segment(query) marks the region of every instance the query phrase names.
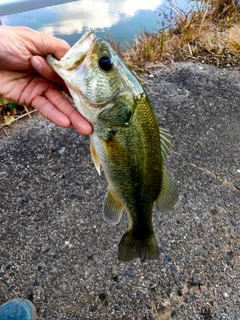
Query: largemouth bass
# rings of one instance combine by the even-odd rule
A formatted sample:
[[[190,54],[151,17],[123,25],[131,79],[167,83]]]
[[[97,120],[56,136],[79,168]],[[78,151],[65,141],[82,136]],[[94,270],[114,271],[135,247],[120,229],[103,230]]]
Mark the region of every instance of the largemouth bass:
[[[48,54],[47,61],[51,66],[65,82],[74,100],[77,110],[93,125],[93,132],[90,136],[90,148],[93,161],[99,174],[101,165],[108,183],[108,187],[103,206],[103,218],[109,224],[113,225],[118,224],[125,208],[129,218],[129,227],[119,243],[118,252],[118,259],[124,261],[129,261],[135,258],[157,259],[159,255],[157,244],[152,224],[152,212],[154,202],[160,212],[164,212],[172,207],[178,199],[178,194],[174,183],[168,174],[164,166],[164,162],[169,152],[171,145],[169,132],[159,128],[149,99],[142,86],[114,51],[108,42],[98,39],[92,30],[88,30],[82,37],[66,54],[60,61]]]

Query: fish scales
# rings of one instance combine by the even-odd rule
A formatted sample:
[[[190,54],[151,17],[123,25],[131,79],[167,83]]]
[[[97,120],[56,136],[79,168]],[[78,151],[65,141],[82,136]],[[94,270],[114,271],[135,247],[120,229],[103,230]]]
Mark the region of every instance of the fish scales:
[[[106,176],[108,183],[118,196],[119,200],[130,214],[129,215],[131,220],[138,221],[151,219],[152,206],[160,191],[161,185],[162,171],[160,143],[158,126],[150,104],[146,99],[144,94],[141,98],[135,101],[136,106],[131,125],[123,130],[119,130],[112,138],[101,143],[101,137],[95,137],[93,143],[97,149],[97,153],[100,155],[104,173],[107,172]],[[132,214],[135,218],[131,218]],[[146,228],[146,224],[142,227]]]
[[[101,165],[108,183],[108,187],[103,206],[103,216],[105,221],[112,225],[119,223],[124,210],[128,213],[129,225],[119,244],[118,253],[119,260],[129,261],[135,258],[152,259],[157,259],[159,255],[157,244],[152,224],[152,210],[155,202],[158,210],[163,212],[169,209],[176,203],[178,196],[176,188],[174,183],[166,171],[164,163],[171,147],[170,136],[167,131],[159,128],[149,99],[142,87],[133,75],[127,68],[108,43],[95,37],[94,32],[90,30],[78,41],[60,61],[51,56],[47,57],[48,62],[66,83],[78,109],[93,125],[93,132],[90,136],[90,146],[92,158],[99,173]]]

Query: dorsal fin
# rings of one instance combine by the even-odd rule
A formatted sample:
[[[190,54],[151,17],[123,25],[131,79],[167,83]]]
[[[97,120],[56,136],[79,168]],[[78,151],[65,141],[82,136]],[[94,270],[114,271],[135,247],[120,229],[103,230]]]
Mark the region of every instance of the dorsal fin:
[[[157,199],[156,198],[156,203],[157,209],[161,212],[165,212],[170,209],[174,206],[178,199],[178,192],[174,182],[169,175],[165,169],[164,167],[163,169],[162,184],[160,193]]]

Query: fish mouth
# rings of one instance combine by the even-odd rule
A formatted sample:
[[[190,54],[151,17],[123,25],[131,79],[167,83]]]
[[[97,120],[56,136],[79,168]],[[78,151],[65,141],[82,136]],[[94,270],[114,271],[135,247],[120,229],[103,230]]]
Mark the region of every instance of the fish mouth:
[[[62,66],[65,70],[70,70],[68,71],[75,69],[75,67],[81,64],[89,50],[91,50],[94,46],[97,39],[98,39],[92,29],[87,29],[83,35],[65,55],[60,61]]]

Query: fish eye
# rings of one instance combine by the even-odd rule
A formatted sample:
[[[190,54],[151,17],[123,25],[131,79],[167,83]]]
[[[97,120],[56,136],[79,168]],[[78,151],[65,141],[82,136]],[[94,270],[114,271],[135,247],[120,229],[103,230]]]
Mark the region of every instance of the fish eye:
[[[106,71],[110,71],[112,68],[113,64],[111,60],[108,56],[104,56],[100,58],[99,61],[99,65],[102,70]]]

